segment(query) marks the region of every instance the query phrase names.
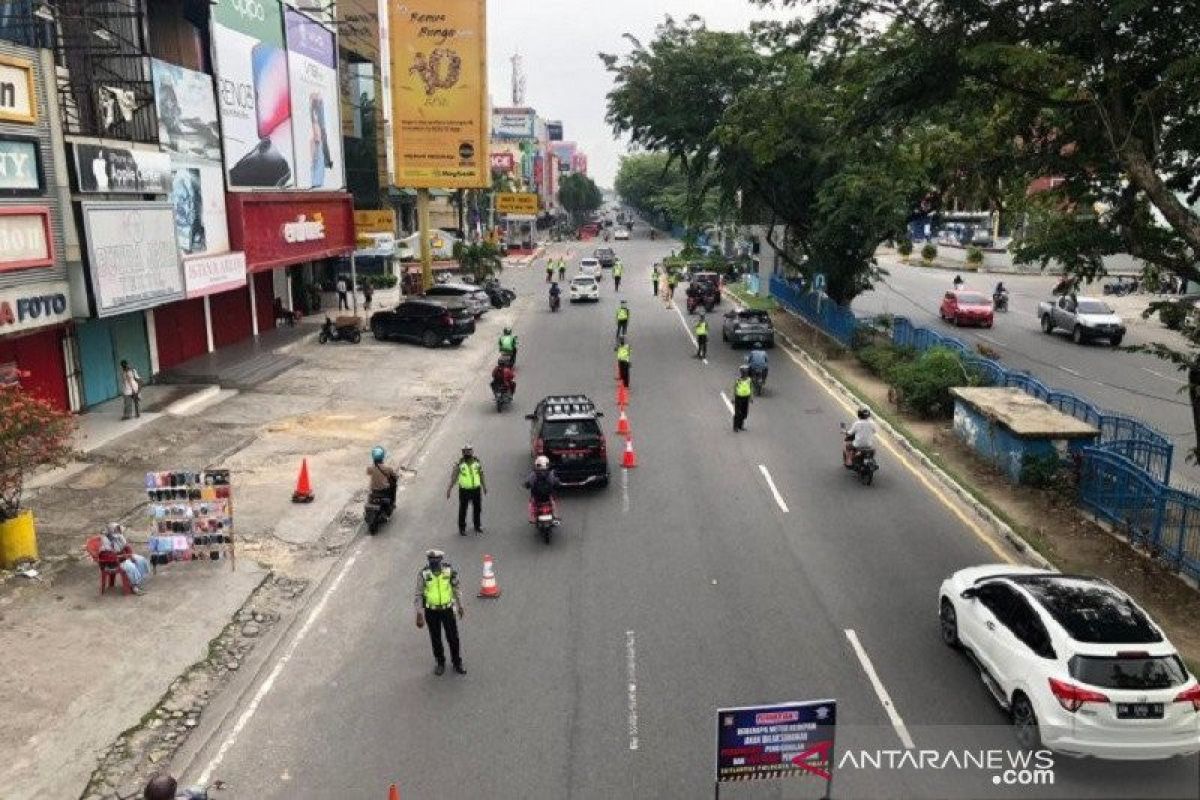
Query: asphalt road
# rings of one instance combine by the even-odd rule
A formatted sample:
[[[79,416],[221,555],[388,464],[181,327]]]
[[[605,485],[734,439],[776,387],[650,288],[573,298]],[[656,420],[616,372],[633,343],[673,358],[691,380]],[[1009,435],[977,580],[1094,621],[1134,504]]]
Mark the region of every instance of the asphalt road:
[[[884,282],[855,300],[854,309],[861,313],[885,312],[907,317],[916,324],[958,337],[971,344],[982,344],[998,352],[1005,366],[1030,372],[1051,387],[1079,393],[1103,409],[1140,418],[1168,436],[1176,446],[1172,469],[1182,483],[1200,486],[1200,466],[1185,464],[1185,455],[1195,444],[1189,403],[1180,390],[1185,382],[1171,364],[1146,354],[1115,351],[1104,342],[1075,345],[1063,330],[1047,336],[1039,329],[1038,303],[1047,299],[1056,280],[1053,276],[1002,275],[962,273],[967,286],[990,295],[997,280],[1003,280],[1010,293],[1010,312],[996,314],[994,328],[955,327],[939,319],[938,310],[943,293],[951,288],[955,272],[889,263],[885,265],[890,273]],[[1152,330],[1137,325],[1129,330],[1122,345],[1150,344]],[[1099,286],[1089,293],[1101,295]]]
[[[376,538],[361,537],[249,703],[221,726],[198,760],[204,775],[227,782],[226,798],[384,798],[394,782],[404,798],[696,798],[711,794],[717,707],[832,697],[838,701],[838,752],[1012,746],[1010,731],[968,663],[938,642],[935,593],[942,578],[957,567],[998,560],[990,545],[915,472],[884,448],[875,486],[864,488],[840,467],[838,423],[849,413],[782,352],[774,351],[767,396],[754,402],[745,433],[733,434],[726,400],[739,357],[713,336],[708,364],[696,360],[681,315],[651,298],[648,268],[672,243],[646,241],[644,227],[616,247],[627,265],[623,295],[631,299],[632,395],[629,411],[640,466],[628,472],[616,468],[609,489],[567,495],[562,502],[563,528],[547,547],[527,525],[522,481],[529,467],[527,410],[545,393],[586,392],[606,410],[606,430],[615,428],[612,282],[606,274],[600,304],[548,313],[540,269],[510,270],[504,279],[521,291],[517,404],[500,415],[491,403],[484,363],[463,364],[480,377],[433,437],[390,525]],[[835,773],[834,797],[1193,796],[1197,785],[1195,760],[1156,765],[1058,764],[1052,788],[995,787],[991,771],[847,769]],[[461,628],[468,676],[433,676],[427,635],[413,625],[412,585],[429,546],[442,547],[460,571],[469,599]],[[483,536],[459,537],[443,491],[462,442],[472,441],[488,472]],[[823,786],[815,778],[724,786],[724,797],[817,797]],[[474,598],[483,554],[493,554],[503,595],[498,601]],[[610,458],[619,458],[619,439],[610,435]]]

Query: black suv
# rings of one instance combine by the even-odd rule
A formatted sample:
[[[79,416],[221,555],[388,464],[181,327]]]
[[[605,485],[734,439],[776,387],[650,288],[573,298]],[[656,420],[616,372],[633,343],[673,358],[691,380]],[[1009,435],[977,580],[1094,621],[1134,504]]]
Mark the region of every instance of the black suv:
[[[381,340],[396,338],[416,341],[428,347],[436,347],[446,340],[453,346],[457,346],[476,330],[473,310],[464,300],[447,297],[422,297],[405,300],[392,310],[380,311],[371,316],[370,327],[375,338]]]
[[[578,487],[592,485],[607,486],[609,481],[606,439],[597,419],[603,415],[585,395],[551,395],[539,402],[534,412],[525,416],[531,421],[531,454],[533,458],[543,455],[548,457],[552,467],[563,486]]]
[[[592,256],[598,260],[602,268],[610,268],[614,266],[616,258],[615,252],[610,248],[596,248]]]

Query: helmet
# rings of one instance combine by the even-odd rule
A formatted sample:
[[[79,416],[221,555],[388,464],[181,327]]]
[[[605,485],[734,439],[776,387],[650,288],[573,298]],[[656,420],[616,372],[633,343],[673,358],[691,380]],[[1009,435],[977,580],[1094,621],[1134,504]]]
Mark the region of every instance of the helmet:
[[[548,457],[543,455],[536,458],[534,462],[534,469],[539,471],[548,469],[550,464]]]
[[[511,335],[512,333],[512,329],[510,326],[506,326],[503,330],[504,335]]]
[[[620,302],[620,305],[625,306],[627,305],[627,300],[622,299]]]
[[[381,446],[374,446],[371,451],[371,457],[373,462],[377,464],[381,463],[384,461],[386,453],[385,449]]]
[[[706,318],[706,316],[704,312],[700,312],[702,313],[699,313],[699,320],[703,322]]]
[[[744,377],[749,375],[750,369],[748,365],[743,364],[739,368],[739,374]]]
[[[871,414],[870,409],[864,407],[859,409],[857,414],[859,419],[866,419],[870,418]]]
[[[462,448],[462,452],[465,454],[468,453],[473,452],[473,446],[469,443],[465,443]]]

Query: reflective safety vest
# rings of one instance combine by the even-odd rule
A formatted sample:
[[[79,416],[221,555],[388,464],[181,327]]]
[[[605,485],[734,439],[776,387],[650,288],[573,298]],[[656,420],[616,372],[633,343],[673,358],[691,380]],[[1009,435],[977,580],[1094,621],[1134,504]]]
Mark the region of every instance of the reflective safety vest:
[[[660,274],[657,269],[652,272],[652,281],[656,283],[660,280]]]
[[[630,347],[626,344],[622,344],[617,349],[617,360],[620,362],[624,362],[628,363],[630,360]]]
[[[546,266],[546,271],[549,272],[553,271],[555,267],[555,263],[552,259],[547,261]]]
[[[470,462],[460,461],[458,469],[459,469],[458,485],[460,489],[477,489],[481,487],[482,479],[482,468],[481,464],[477,459]]]
[[[515,336],[511,335],[504,335],[499,338],[498,344],[501,352],[511,352],[515,350],[517,346],[517,341]]]
[[[628,321],[630,314],[629,309],[624,306],[619,306],[616,312],[616,317],[617,321]]]
[[[735,385],[735,397],[750,397],[753,392],[753,388],[751,379],[747,377],[745,378],[739,378]]]
[[[706,321],[698,321],[695,326],[695,334],[698,336],[708,336],[708,325]]]
[[[674,273],[670,273],[668,277],[668,281],[669,285],[673,287],[673,286],[677,285],[678,281],[678,276]]]
[[[452,583],[454,572],[450,566],[443,565],[439,573],[435,575],[427,566],[421,573],[424,583],[423,601],[426,608],[433,609],[443,609],[451,607],[453,603],[454,591]]]
[[[621,263],[617,262],[613,268],[613,273],[612,273],[614,277],[621,277],[623,272],[623,267]]]

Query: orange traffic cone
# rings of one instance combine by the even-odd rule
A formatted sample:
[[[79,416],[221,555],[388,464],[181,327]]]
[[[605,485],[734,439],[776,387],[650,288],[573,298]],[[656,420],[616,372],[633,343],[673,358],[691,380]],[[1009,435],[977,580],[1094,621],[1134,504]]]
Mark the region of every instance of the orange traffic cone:
[[[627,469],[637,467],[637,462],[636,455],[634,449],[632,439],[628,438],[627,440],[622,463],[622,467]]]
[[[622,406],[616,429],[617,434],[629,437],[631,432],[629,422],[624,408]]]
[[[478,597],[485,598],[500,598],[501,592],[495,574],[492,556],[488,555],[483,555],[483,573]]]
[[[399,791],[395,783],[390,785],[388,800],[400,800],[400,796]]]
[[[627,407],[629,398],[627,388],[623,383],[619,383],[618,385],[616,402],[619,407],[623,408]]]
[[[293,503],[307,503],[312,502],[315,498],[311,488],[310,479],[306,459],[303,459],[295,491],[292,496]]]

